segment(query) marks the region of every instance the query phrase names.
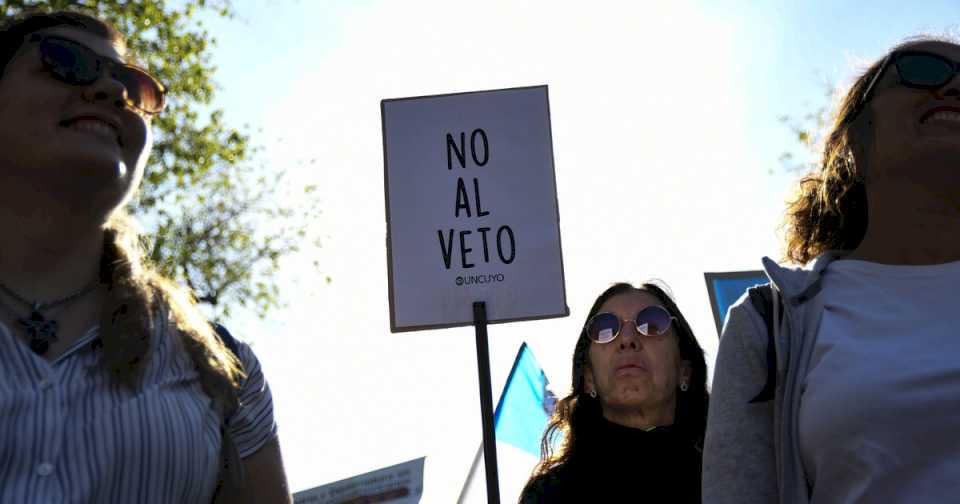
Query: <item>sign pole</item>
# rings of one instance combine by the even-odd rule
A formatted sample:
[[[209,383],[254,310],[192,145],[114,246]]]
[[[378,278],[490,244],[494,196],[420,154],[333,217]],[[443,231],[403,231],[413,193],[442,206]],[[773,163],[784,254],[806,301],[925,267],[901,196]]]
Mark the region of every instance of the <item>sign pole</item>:
[[[500,504],[500,499],[498,481],[497,462],[491,386],[490,367],[487,332],[487,316],[484,302],[473,302],[473,309],[477,351],[483,434],[483,443],[487,490],[487,504]]]

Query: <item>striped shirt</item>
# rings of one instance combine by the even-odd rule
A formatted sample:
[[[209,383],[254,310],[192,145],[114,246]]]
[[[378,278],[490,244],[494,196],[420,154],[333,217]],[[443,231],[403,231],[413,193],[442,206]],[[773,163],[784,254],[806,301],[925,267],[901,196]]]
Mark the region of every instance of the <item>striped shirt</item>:
[[[220,466],[221,416],[213,407],[211,399],[202,391],[195,366],[179,342],[172,324],[158,324],[144,375],[143,387],[135,393],[113,383],[99,364],[101,352],[95,344],[99,330],[96,325],[52,363],[32,352],[24,341],[0,323],[0,503],[211,503]],[[229,431],[241,457],[247,457],[276,435],[271,394],[257,359],[248,345],[238,341],[238,355],[248,376],[240,392],[241,406],[229,423]]]

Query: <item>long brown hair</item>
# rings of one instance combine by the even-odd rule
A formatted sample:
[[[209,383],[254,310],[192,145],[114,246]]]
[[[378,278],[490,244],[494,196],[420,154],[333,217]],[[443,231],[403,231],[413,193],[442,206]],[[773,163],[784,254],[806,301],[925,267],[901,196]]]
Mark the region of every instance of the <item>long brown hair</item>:
[[[865,129],[858,123],[869,103],[859,106],[869,84],[880,70],[881,64],[890,53],[920,42],[945,42],[957,44],[956,40],[947,37],[923,35],[909,39],[890,50],[886,55],[868,66],[854,81],[835,108],[829,131],[826,135],[817,169],[801,178],[795,189],[796,198],[788,203],[783,224],[785,248],[783,260],[803,265],[828,250],[852,250],[860,244],[866,232],[868,219],[867,196],[864,184],[865,160],[860,159],[861,167],[856,166],[854,151],[865,146]]]
[[[704,354],[689,325],[670,295],[658,283],[648,282],[636,287],[628,283],[616,283],[600,294],[589,311],[576,344],[572,360],[572,376],[570,393],[558,401],[541,442],[541,459],[524,487],[523,494],[527,494],[537,481],[572,463],[576,463],[602,418],[601,404],[585,392],[585,371],[589,366],[589,350],[592,342],[586,334],[586,322],[595,315],[606,301],[618,295],[633,291],[647,292],[657,298],[672,316],[678,318],[673,327],[678,337],[680,358],[691,362],[692,374],[689,389],[682,393],[678,391],[674,425],[674,429],[686,437],[695,446],[702,450],[708,407],[707,376]],[[563,442],[555,452],[554,445],[558,435],[563,435]]]
[[[156,334],[166,335],[167,331],[156,331],[157,327],[173,328],[172,334],[178,335],[177,342],[191,358],[197,367],[202,388],[221,412],[230,411],[237,406],[236,391],[244,375],[241,363],[225,346],[198,307],[195,296],[192,291],[161,275],[145,256],[138,223],[127,211],[124,204],[112,213],[103,229],[103,249],[100,266],[100,289],[105,293],[99,325],[103,356],[103,369],[122,385],[137,389],[150,353],[151,335]],[[0,27],[0,74],[30,33],[58,26],[70,26],[109,40],[119,48],[126,47],[123,35],[108,23],[86,14],[70,11],[47,12],[37,11],[6,20]]]

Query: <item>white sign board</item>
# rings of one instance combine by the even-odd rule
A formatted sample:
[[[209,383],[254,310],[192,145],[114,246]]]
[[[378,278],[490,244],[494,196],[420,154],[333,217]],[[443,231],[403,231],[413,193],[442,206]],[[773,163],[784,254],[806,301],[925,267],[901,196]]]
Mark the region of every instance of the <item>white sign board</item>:
[[[392,332],[473,324],[473,302],[485,301],[489,323],[565,316],[570,313],[566,303],[547,86],[538,86],[490,91],[385,100],[381,102],[384,142],[388,262]]]
[[[364,504],[369,503],[398,504],[418,504],[422,495],[423,481],[424,457],[303,491],[293,494],[294,504]]]

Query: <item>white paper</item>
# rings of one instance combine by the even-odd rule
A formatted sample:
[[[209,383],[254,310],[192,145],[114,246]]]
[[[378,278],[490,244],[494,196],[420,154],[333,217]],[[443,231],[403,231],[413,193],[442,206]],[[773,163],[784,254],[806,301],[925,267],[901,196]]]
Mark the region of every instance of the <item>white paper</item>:
[[[484,301],[490,322],[563,316],[569,313],[566,305],[547,90],[545,86],[382,101],[387,199],[392,331],[473,324],[472,302]]]

